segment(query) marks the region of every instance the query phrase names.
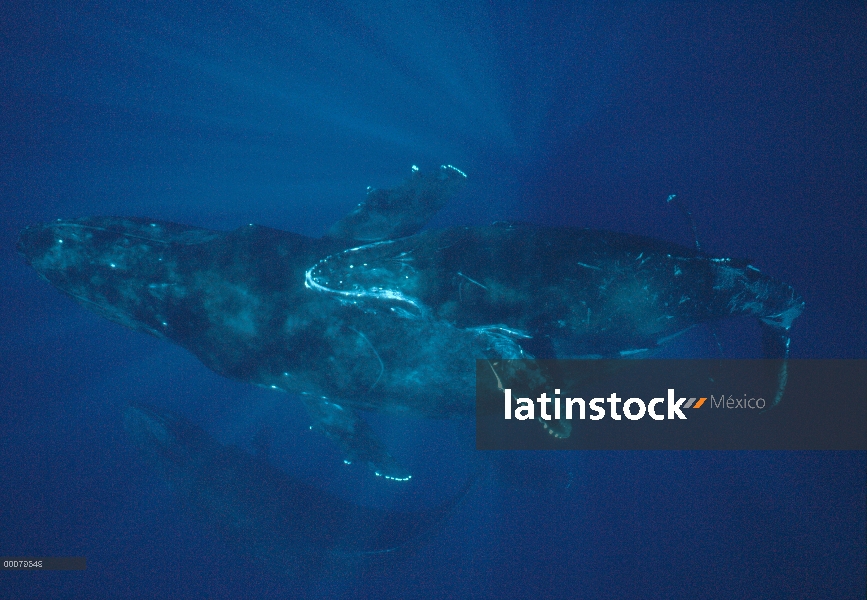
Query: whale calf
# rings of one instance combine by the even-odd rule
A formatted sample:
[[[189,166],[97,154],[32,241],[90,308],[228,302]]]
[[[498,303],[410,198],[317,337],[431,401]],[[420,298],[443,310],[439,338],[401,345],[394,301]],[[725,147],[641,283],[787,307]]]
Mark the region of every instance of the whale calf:
[[[413,512],[392,511],[361,506],[331,495],[313,486],[289,476],[265,461],[254,457],[236,447],[221,445],[203,430],[179,415],[136,404],[127,406],[124,413],[124,426],[136,449],[165,480],[181,503],[196,519],[216,532],[239,552],[276,572],[306,579],[351,573],[359,569],[387,566],[410,551],[448,515],[471,488],[476,478],[471,478],[458,493],[435,508]]]

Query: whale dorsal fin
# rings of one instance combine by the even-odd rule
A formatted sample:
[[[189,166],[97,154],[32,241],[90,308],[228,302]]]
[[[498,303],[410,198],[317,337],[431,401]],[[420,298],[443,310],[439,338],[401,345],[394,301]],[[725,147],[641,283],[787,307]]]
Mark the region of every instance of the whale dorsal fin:
[[[349,214],[334,225],[328,233],[328,237],[366,243],[409,236],[419,231],[447,202],[464,184],[467,175],[451,165],[443,165],[436,173],[421,174],[415,166],[412,175],[400,186],[389,189],[369,189],[366,199]]]

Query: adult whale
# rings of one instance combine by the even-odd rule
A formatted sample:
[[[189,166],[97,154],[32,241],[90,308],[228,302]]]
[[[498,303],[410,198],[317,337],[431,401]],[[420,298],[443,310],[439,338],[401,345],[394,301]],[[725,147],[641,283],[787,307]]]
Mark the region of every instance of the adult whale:
[[[401,187],[369,191],[367,199],[320,240],[252,224],[226,233],[142,218],[92,217],[35,225],[22,230],[17,249],[42,277],[90,310],[126,326],[182,345],[211,369],[227,377],[300,395],[317,429],[341,446],[347,461],[367,461],[379,476],[404,480],[410,476],[385,449],[356,410],[445,418],[471,416],[474,406],[475,358],[638,356],[694,324],[747,314],[761,320],[768,357],[788,357],[790,324],[803,310],[803,300],[787,285],[765,275],[744,261],[710,257],[691,249],[645,237],[594,230],[502,223],[485,226],[418,231],[463,183],[466,175],[447,165],[427,176],[416,171]],[[568,436],[568,424],[552,424],[548,432]]]

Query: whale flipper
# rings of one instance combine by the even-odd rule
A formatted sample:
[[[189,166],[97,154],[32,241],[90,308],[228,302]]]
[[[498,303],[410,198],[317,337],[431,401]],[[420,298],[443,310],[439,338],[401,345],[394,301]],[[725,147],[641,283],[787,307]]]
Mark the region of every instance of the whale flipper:
[[[307,411],[314,424],[311,427],[324,435],[341,448],[347,463],[362,461],[369,464],[377,476],[398,481],[408,481],[412,475],[392,457],[366,422],[352,409],[327,400],[310,398],[309,396],[303,396]]]
[[[467,175],[451,165],[442,165],[437,173],[421,174],[414,166],[413,175],[400,186],[386,190],[370,188],[366,199],[349,214],[334,225],[329,232],[329,237],[350,241],[371,242],[404,237],[417,233],[448,201],[464,184]]]

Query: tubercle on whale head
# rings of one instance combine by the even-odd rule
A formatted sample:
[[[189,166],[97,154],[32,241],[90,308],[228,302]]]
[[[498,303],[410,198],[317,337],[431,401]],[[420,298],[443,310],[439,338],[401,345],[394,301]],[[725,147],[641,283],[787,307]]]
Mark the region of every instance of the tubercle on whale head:
[[[43,275],[51,271],[61,271],[88,265],[119,269],[124,267],[125,262],[147,253],[152,255],[171,245],[192,245],[213,240],[223,236],[222,232],[151,219],[134,217],[85,217],[68,220],[59,219],[55,221],[28,226],[21,231],[17,243],[17,251],[32,266]]]
[[[16,249],[41,277],[88,309],[125,326],[161,337],[167,334],[167,318],[158,310],[150,310],[149,319],[142,319],[141,310],[143,303],[151,302],[156,307],[169,294],[180,294],[183,290],[174,284],[174,262],[166,251],[171,245],[197,243],[213,238],[215,232],[147,219],[115,217],[87,217],[73,220],[62,220],[30,226],[21,231]]]
[[[90,217],[73,220],[62,220],[29,226],[20,232],[17,247],[18,253],[46,279],[59,286],[66,280],[80,276],[86,272],[102,269],[106,277],[138,266],[139,259],[169,244],[161,227],[157,222],[145,225],[146,220],[105,217]]]
[[[100,246],[94,243],[95,230],[74,222],[60,221],[30,226],[21,231],[17,245],[18,252],[25,260],[44,279],[62,291],[73,296],[82,301],[94,302],[83,283],[85,279],[92,280],[99,271],[112,269],[125,268],[126,264],[117,257],[103,257]]]

